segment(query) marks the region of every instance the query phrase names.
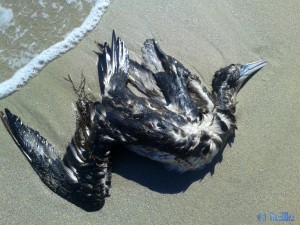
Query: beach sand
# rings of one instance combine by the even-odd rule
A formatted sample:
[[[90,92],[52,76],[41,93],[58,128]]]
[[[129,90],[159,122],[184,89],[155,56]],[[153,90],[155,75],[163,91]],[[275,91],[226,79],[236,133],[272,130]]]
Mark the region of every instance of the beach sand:
[[[300,155],[299,135],[300,127],[300,81],[299,77],[300,59],[300,17],[298,0],[284,1],[196,1],[145,1],[131,0],[125,1],[115,0],[111,4],[95,30],[85,37],[77,47],[51,63],[23,88],[0,102],[1,110],[6,107],[22,118],[24,122],[37,130],[53,144],[62,155],[73,134],[75,127],[75,115],[72,105],[76,98],[70,85],[63,78],[70,74],[78,83],[82,71],[87,78],[87,84],[93,93],[99,93],[96,65],[97,58],[93,51],[97,50],[94,41],[110,42],[112,29],[125,41],[131,57],[135,59],[140,57],[140,50],[145,39],[155,38],[165,52],[175,57],[193,72],[199,74],[205,83],[209,85],[214,72],[220,68],[232,63],[246,63],[262,59],[268,60],[268,65],[249,81],[238,96],[238,102],[236,115],[238,128],[232,147],[227,146],[222,157],[217,158],[216,163],[203,171],[184,174],[180,175],[166,170],[162,165],[140,157],[123,149],[115,157],[111,196],[106,200],[106,204],[100,211],[88,213],[63,199],[49,190],[40,180],[6,131],[1,123],[0,128],[0,199],[1,205],[0,224],[258,224],[257,215],[261,211],[267,214],[265,225],[271,223],[269,213],[287,212],[295,217],[294,224],[298,224],[300,219],[299,187]]]

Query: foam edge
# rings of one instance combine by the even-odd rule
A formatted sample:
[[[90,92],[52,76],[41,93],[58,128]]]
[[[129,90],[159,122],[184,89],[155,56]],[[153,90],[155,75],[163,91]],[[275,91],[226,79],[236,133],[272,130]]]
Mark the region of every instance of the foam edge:
[[[92,8],[89,14],[83,22],[80,27],[75,28],[61,41],[51,46],[47,49],[43,51],[35,57],[27,64],[23,67],[16,71],[12,77],[4,82],[0,83],[0,100],[12,94],[27,84],[29,80],[35,77],[38,73],[42,69],[51,62],[56,59],[61,55],[67,52],[73,48],[84,38],[86,34],[90,32],[96,27],[109,4],[110,4],[110,0],[97,0],[95,4]]]

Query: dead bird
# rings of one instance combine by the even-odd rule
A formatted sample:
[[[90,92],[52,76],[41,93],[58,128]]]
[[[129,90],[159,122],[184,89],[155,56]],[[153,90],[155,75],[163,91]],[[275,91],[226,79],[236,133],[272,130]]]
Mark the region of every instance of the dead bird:
[[[109,137],[121,143],[127,148],[141,155],[163,163],[169,168],[182,172],[199,169],[211,162],[214,157],[226,144],[233,135],[236,128],[234,113],[236,104],[236,96],[239,91],[251,77],[266,65],[266,61],[260,61],[247,64],[233,64],[216,72],[213,78],[211,92],[202,84],[198,76],[194,75],[173,57],[165,54],[154,39],[146,40],[142,49],[143,63],[140,64],[130,59],[128,52],[123,41],[113,33],[111,47],[106,43],[97,45],[100,50],[98,67],[100,84],[102,95],[101,111],[103,122],[109,125],[102,127],[109,132]],[[129,81],[143,96],[135,94],[128,86]]]
[[[202,84],[199,78],[183,66],[179,61],[163,52],[155,40],[151,39],[146,40],[142,49],[143,63],[138,63],[130,59],[128,51],[123,41],[115,36],[113,31],[111,46],[107,43],[96,45],[100,48],[98,66],[100,90],[102,95],[102,100],[97,100],[84,92],[84,79],[79,87],[73,87],[78,96],[77,104],[77,127],[73,138],[67,149],[64,159],[60,160],[50,143],[37,132],[22,123],[20,119],[7,109],[0,114],[4,124],[12,137],[29,161],[42,180],[51,190],[86,210],[91,211],[100,209],[103,205],[109,191],[111,179],[111,152],[116,144],[120,144],[138,154],[163,163],[169,168],[182,172],[199,169],[210,163],[216,154],[225,147],[228,141],[234,134],[236,127],[234,114],[235,110],[237,93],[253,75],[266,65],[266,61],[260,61],[243,65],[239,64],[233,64],[216,72],[213,79],[211,92]],[[128,82],[135,86],[139,93],[135,93],[128,86]]]

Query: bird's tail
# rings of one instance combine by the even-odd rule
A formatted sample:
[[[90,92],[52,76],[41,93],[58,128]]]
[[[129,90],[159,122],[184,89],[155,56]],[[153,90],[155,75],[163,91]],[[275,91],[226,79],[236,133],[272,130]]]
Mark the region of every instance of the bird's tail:
[[[128,51],[124,43],[120,38],[116,38],[114,30],[112,34],[112,39],[111,46],[107,43],[102,44],[100,43],[96,43],[100,51],[98,54],[99,58],[98,59],[98,71],[101,93],[104,95],[117,89],[121,89],[126,87],[127,82],[128,78],[129,62],[129,56]]]
[[[39,176],[42,181],[54,192],[71,202],[88,211],[92,211],[99,210],[104,204],[105,199],[108,195],[108,191],[110,186],[111,173],[110,154],[108,146],[99,141],[99,139],[94,136],[98,136],[100,131],[93,122],[96,113],[94,110],[94,103],[84,98],[80,98],[77,102],[77,128],[71,142],[68,147],[63,160],[61,160],[51,144],[38,132],[27,126],[15,115],[10,112],[7,108],[0,114],[3,122],[7,130],[17,145],[24,154],[33,168]]]

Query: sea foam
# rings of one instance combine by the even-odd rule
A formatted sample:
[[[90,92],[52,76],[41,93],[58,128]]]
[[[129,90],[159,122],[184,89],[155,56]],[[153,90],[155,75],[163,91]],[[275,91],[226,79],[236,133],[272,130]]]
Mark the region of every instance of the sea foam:
[[[0,4],[0,32],[2,32],[2,34],[5,30],[7,28],[11,25],[13,18],[13,13],[12,9],[7,8],[3,7]]]
[[[0,84],[0,99],[2,99],[13,93],[23,86],[32,78],[36,76],[39,71],[52,61],[76,46],[83,38],[86,34],[94,29],[100,20],[103,14],[110,3],[110,0],[97,0],[91,11],[80,27],[76,28],[71,32],[61,41],[53,45],[47,49],[43,51],[35,57],[27,64],[16,72],[11,78],[1,83]]]

